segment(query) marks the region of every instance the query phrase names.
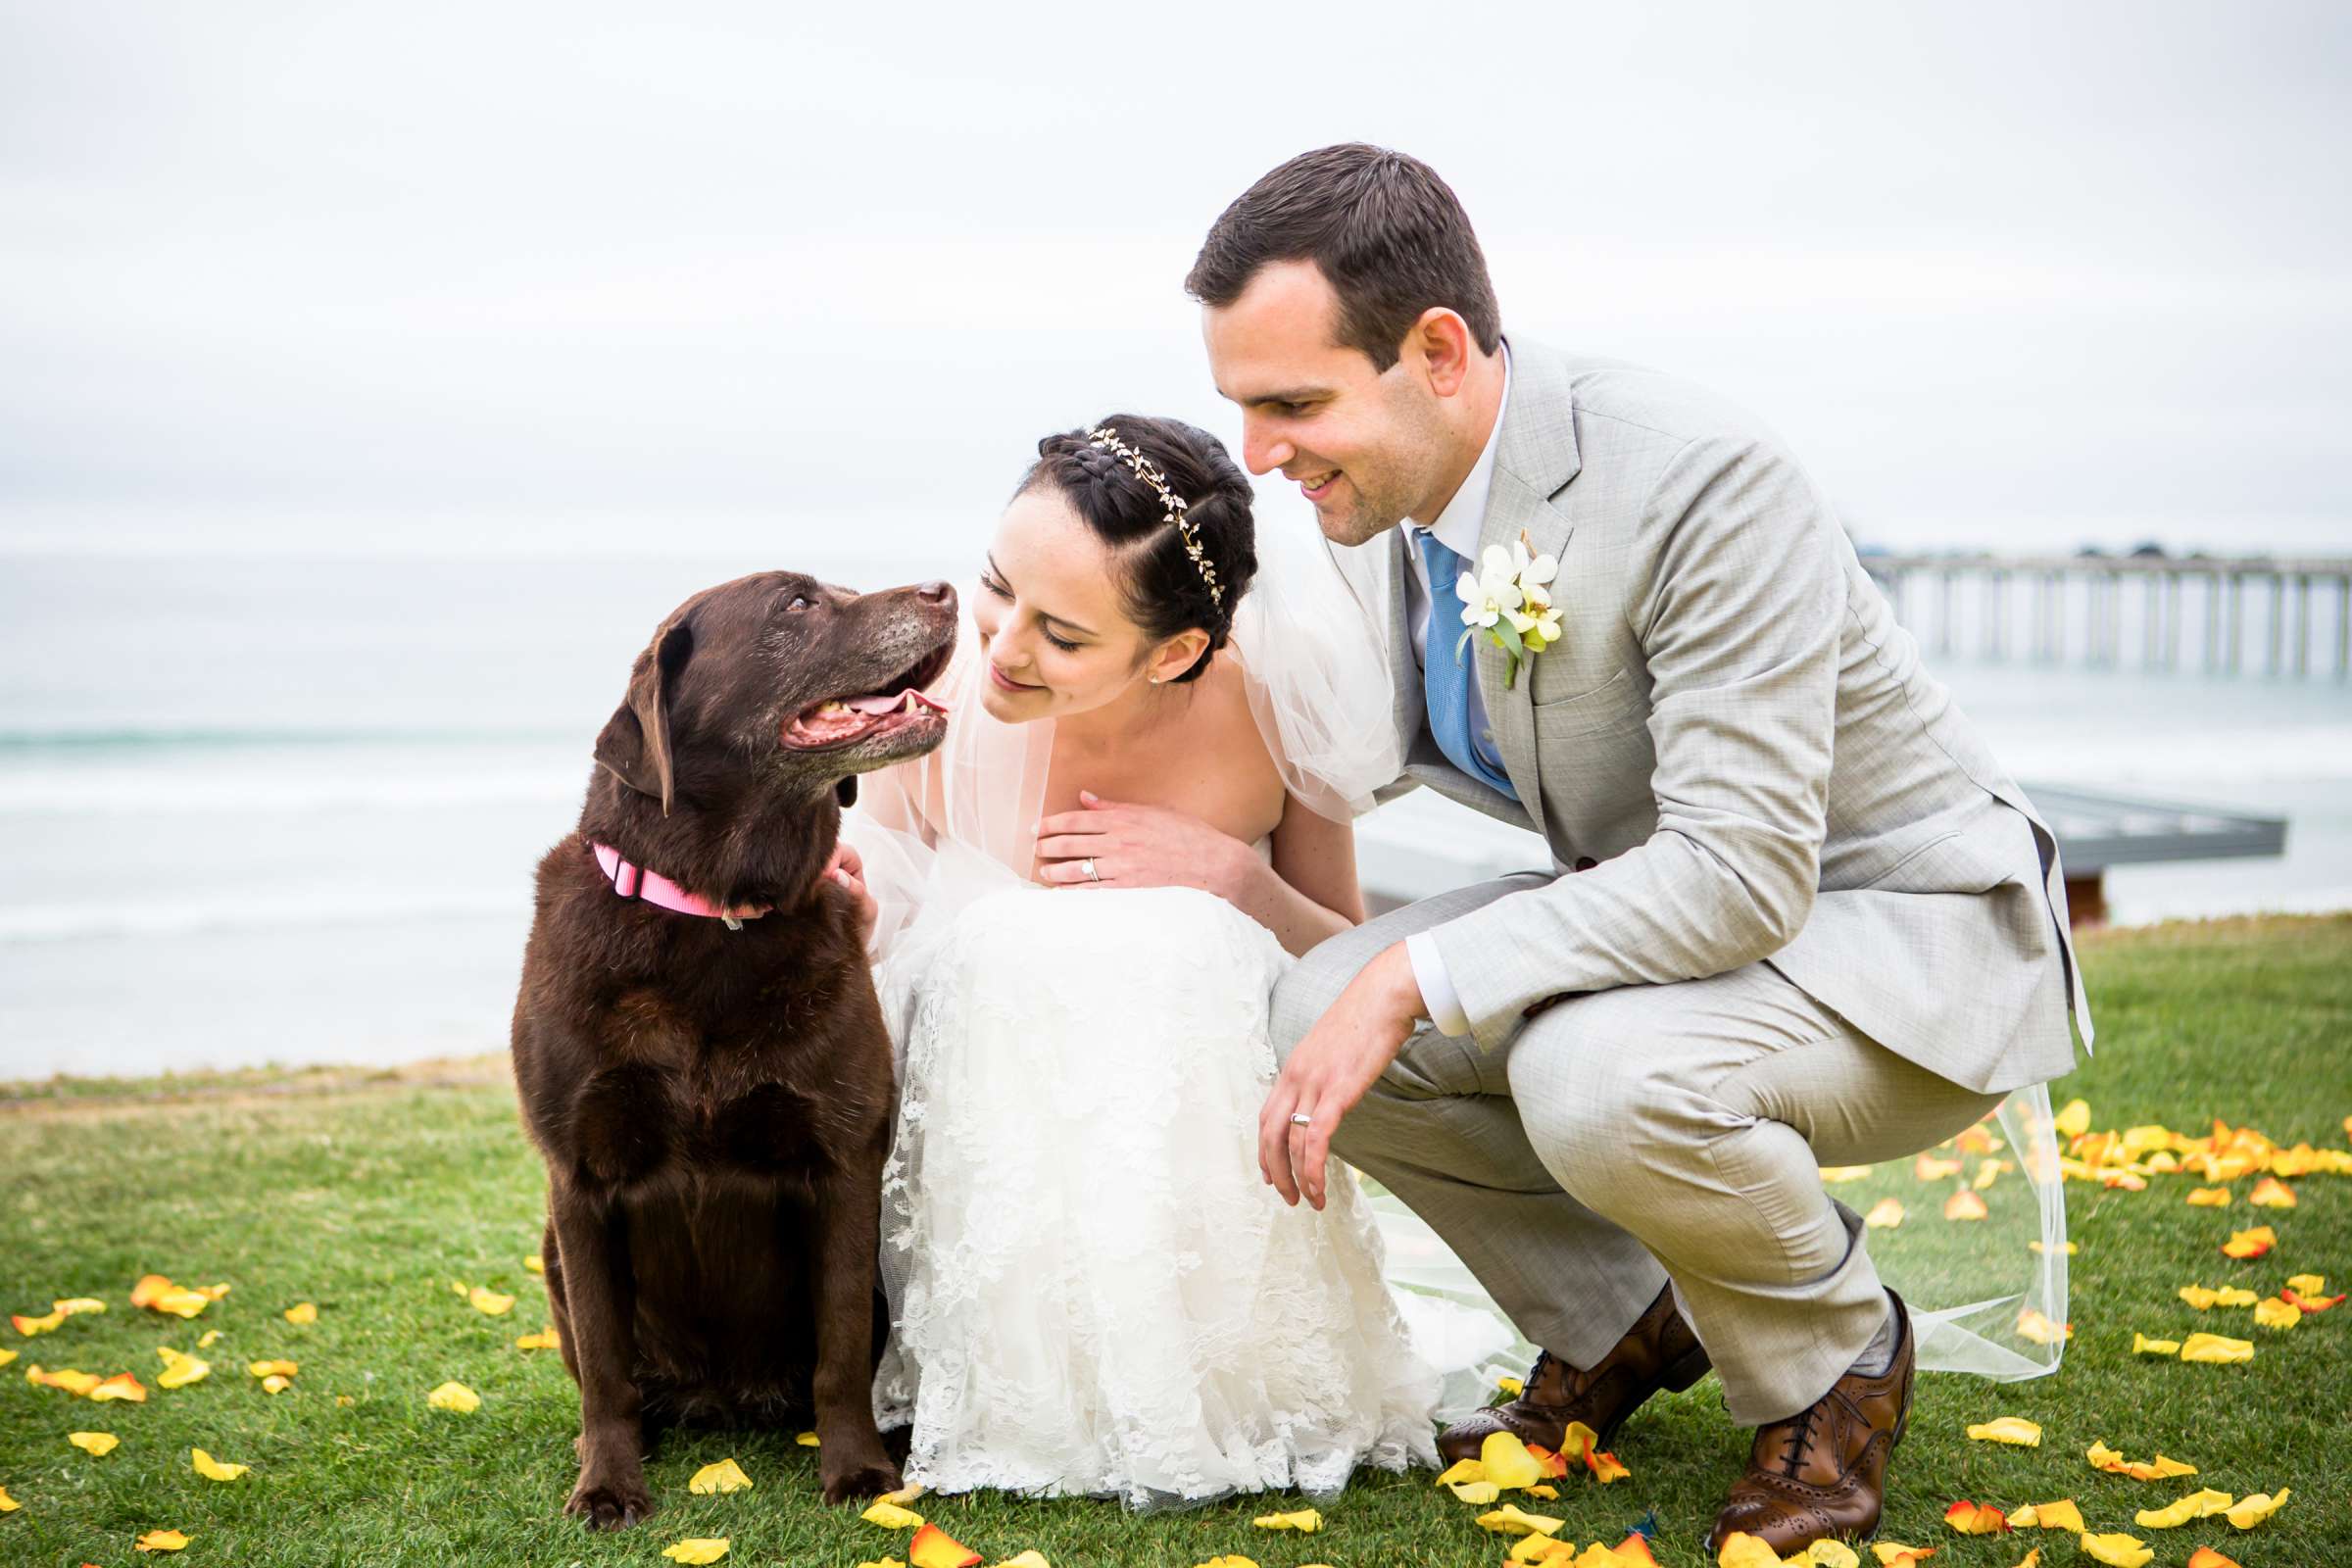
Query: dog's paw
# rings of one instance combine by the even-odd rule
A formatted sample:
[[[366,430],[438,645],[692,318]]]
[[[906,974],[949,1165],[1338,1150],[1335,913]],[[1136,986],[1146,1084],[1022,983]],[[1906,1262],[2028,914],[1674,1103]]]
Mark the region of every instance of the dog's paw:
[[[878,1453],[869,1460],[825,1464],[820,1473],[824,1499],[832,1505],[859,1498],[877,1496],[900,1490],[903,1484],[900,1469]]]
[[[581,1517],[588,1528],[598,1531],[612,1531],[629,1528],[656,1512],[656,1506],[640,1476],[629,1477],[626,1481],[583,1474],[564,1506],[564,1513]]]

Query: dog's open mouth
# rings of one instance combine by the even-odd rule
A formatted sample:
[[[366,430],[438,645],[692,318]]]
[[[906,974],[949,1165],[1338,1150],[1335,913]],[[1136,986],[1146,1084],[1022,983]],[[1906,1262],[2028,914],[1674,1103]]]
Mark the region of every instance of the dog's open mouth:
[[[903,731],[943,728],[950,710],[924,690],[944,673],[954,652],[952,636],[922,661],[869,694],[830,698],[799,711],[785,725],[781,736],[785,746],[804,751],[830,751]]]

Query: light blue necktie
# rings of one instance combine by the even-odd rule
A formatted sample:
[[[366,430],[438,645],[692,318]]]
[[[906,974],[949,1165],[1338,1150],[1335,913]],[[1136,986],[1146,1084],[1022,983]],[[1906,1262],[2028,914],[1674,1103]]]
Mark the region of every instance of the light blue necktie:
[[[1472,733],[1471,693],[1475,671],[1473,647],[1462,645],[1457,658],[1452,643],[1460,634],[1451,630],[1453,619],[1437,614],[1467,566],[1463,559],[1427,530],[1415,528],[1414,535],[1429,576],[1430,606],[1424,662],[1424,691],[1431,733],[1445,756],[1460,770],[1516,802],[1516,793],[1488,738]]]

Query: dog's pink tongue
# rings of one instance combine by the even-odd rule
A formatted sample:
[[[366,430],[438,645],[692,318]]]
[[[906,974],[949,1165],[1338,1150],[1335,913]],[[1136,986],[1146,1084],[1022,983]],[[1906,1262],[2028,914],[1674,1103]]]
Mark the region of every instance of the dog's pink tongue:
[[[886,696],[871,696],[847,700],[847,706],[858,712],[873,715],[887,714],[903,705],[903,696],[895,694]]]

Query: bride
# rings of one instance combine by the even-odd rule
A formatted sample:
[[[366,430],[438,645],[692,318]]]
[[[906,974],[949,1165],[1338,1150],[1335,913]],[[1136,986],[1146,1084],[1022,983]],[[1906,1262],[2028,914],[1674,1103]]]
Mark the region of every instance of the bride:
[[[1248,481],[1212,435],[1172,420],[1114,415],[1096,428],[1049,437],[1000,520],[977,582],[956,663],[935,692],[955,714],[941,751],[867,778],[845,825],[846,880],[870,895],[877,986],[900,1056],[901,1115],[884,1185],[883,1252],[895,1330],[875,1394],[885,1427],[912,1424],[907,1479],[941,1491],[997,1488],[1042,1494],[1114,1494],[1140,1507],[1265,1489],[1339,1490],[1356,1465],[1432,1464],[1437,1374],[1416,1352],[1389,1289],[1372,1210],[1350,1182],[1323,1211],[1287,1207],[1257,1172],[1254,1122],[1274,1066],[1266,1013],[1273,985],[1298,954],[1363,919],[1349,820],[1396,772],[1384,656],[1329,558],[1260,578]]]

